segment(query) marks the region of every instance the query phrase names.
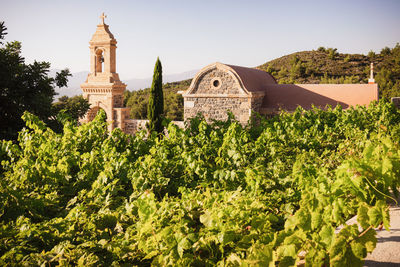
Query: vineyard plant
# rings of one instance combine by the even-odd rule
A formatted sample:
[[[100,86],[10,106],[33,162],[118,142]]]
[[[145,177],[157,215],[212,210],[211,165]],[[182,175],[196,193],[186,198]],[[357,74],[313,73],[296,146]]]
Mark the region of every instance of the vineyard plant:
[[[382,226],[387,230],[390,224],[388,205],[397,194],[400,183],[400,112],[389,103],[379,102],[366,107],[305,111],[299,108],[292,114],[284,113],[271,119],[258,118],[245,127],[230,117],[226,122],[207,123],[199,117],[194,119],[183,130],[172,124],[167,125],[168,135],[162,138],[155,134],[149,136],[144,131],[130,137],[118,129],[107,133],[104,113],[99,113],[95,120],[82,126],[75,126],[73,122],[65,121],[63,133],[55,133],[36,117],[28,112],[23,115],[26,126],[19,134],[18,142],[2,141],[0,151],[1,164],[0,195],[0,265],[5,266],[205,266],[292,266],[304,261],[307,266],[362,266],[364,258],[375,248],[377,227]],[[345,225],[346,221],[356,215],[358,225]]]

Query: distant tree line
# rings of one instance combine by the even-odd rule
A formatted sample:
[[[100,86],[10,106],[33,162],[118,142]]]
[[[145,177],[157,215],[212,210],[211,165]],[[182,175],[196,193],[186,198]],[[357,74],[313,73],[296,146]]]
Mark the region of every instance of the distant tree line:
[[[167,119],[174,120],[183,120],[183,97],[176,92],[180,91],[185,90],[189,87],[191,80],[187,80],[179,82],[167,83],[162,85],[164,96],[164,115]],[[150,88],[133,91],[125,91],[124,95],[125,99],[125,105],[131,109],[130,114],[131,118],[138,119],[146,119],[148,116],[148,112],[147,108],[149,99],[150,91]]]

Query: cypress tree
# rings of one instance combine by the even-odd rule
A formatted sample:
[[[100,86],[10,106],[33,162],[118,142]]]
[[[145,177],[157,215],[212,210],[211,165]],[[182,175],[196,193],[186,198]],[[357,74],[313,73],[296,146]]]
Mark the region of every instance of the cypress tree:
[[[162,133],[163,129],[162,123],[164,110],[163,94],[162,87],[162,66],[158,57],[157,59],[154,70],[152,85],[150,91],[148,106],[148,130],[150,133],[154,131],[160,134]]]

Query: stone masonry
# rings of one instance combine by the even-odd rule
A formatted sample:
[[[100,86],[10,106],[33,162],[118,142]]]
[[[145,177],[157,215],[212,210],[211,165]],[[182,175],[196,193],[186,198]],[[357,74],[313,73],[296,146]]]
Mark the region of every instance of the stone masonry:
[[[85,83],[81,85],[83,92],[83,97],[89,101],[90,109],[86,115],[79,122],[84,123],[93,120],[99,109],[103,109],[106,113],[108,125],[110,131],[116,128],[121,128],[124,132],[125,128],[125,120],[129,118],[129,108],[123,107],[123,94],[127,85],[120,81],[118,73],[116,71],[116,46],[117,42],[110,30],[108,25],[104,23],[104,13],[100,18],[102,19],[89,43],[90,55],[90,72]]]
[[[201,94],[224,94],[235,95],[240,94],[240,85],[234,77],[230,74],[224,71],[218,69],[214,69],[207,72],[201,77],[199,82],[195,86],[194,93]]]
[[[243,124],[247,123],[250,118],[253,111],[260,111],[265,93],[254,90],[250,92],[246,87],[243,80],[234,68],[235,66],[231,66],[219,63],[214,63],[200,70],[193,80],[188,90],[183,93],[184,101],[184,116],[186,120],[195,116],[201,113],[207,121],[216,120],[226,120],[228,116],[227,113],[231,112],[239,122]],[[276,81],[264,72],[260,74],[268,77],[262,77],[263,81],[269,78],[271,83]],[[258,70],[250,70],[250,79],[253,72],[259,76]],[[237,67],[237,70],[243,71],[243,67]],[[256,80],[260,77],[255,77]]]

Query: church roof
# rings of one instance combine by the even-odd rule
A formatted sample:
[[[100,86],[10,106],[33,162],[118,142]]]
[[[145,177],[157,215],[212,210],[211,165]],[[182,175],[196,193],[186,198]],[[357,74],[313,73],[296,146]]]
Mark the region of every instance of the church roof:
[[[262,106],[262,113],[269,112],[275,112],[281,110],[293,111],[299,106],[309,110],[313,105],[321,108],[325,108],[327,104],[333,107],[339,104],[344,108],[359,105],[369,105],[371,101],[378,100],[378,84],[276,84],[274,85],[269,85]]]
[[[109,42],[115,43],[117,42],[114,37],[112,33],[110,32],[109,27],[107,24],[98,24],[97,27],[96,31],[93,35],[92,38],[89,43],[111,43]]]
[[[277,84],[277,83],[274,77],[270,74],[264,71],[258,69],[239,66],[231,65],[227,65],[226,63],[226,67],[227,66],[234,70],[241,80],[246,89],[251,92],[262,91],[266,91],[269,85],[273,84]]]

